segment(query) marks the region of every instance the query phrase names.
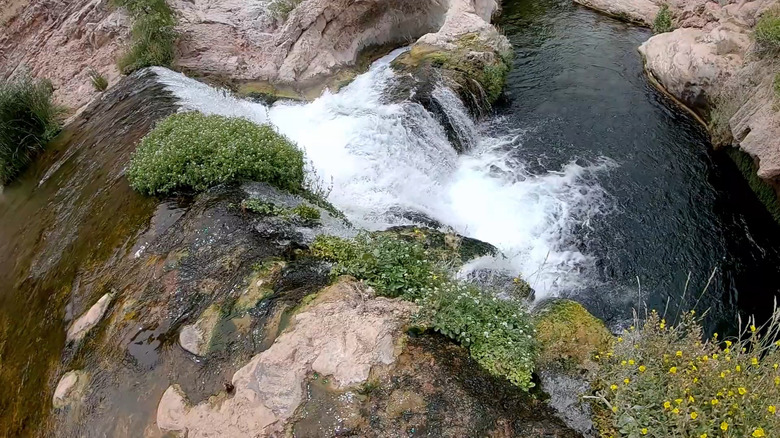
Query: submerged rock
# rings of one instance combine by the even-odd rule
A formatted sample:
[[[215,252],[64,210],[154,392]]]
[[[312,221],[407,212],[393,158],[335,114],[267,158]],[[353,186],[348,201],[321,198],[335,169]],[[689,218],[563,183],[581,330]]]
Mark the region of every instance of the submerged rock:
[[[182,347],[189,352],[198,356],[204,356],[208,353],[215,329],[220,319],[220,309],[218,305],[211,305],[205,310],[194,324],[184,326],[179,335],[179,342]]]
[[[69,329],[66,338],[68,342],[79,341],[83,339],[85,335],[101,321],[112,300],[114,295],[111,293],[107,293],[100,298],[91,308],[75,321]]]
[[[64,374],[60,380],[54,392],[52,403],[55,409],[59,409],[73,404],[82,398],[89,381],[89,374],[81,370],[73,370]]]
[[[265,435],[280,431],[304,399],[303,384],[310,371],[331,377],[337,387],[347,387],[364,382],[373,366],[392,364],[398,354],[397,343],[402,334],[401,329],[413,312],[414,304],[382,298],[371,298],[371,292],[358,283],[344,278],[338,283],[319,292],[313,302],[294,316],[290,326],[269,349],[257,355],[233,375],[234,396],[226,399],[224,394],[197,405],[191,405],[179,387],[171,386],[164,393],[157,410],[157,423],[161,430],[186,433],[188,437],[227,436],[236,437]]]

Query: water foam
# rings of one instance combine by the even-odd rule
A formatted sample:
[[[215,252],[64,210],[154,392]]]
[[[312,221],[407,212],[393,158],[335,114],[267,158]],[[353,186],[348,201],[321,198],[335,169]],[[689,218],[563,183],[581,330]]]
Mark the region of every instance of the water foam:
[[[583,286],[585,278],[582,273],[593,261],[575,247],[575,231],[600,212],[604,204],[604,192],[591,176],[612,166],[610,160],[585,165],[572,162],[559,169],[536,175],[527,171],[517,153],[517,144],[522,142],[523,130],[515,130],[496,138],[477,130],[472,121],[459,125],[475,143],[467,154],[458,156],[448,141],[443,127],[420,105],[412,102],[386,103],[383,94],[395,76],[388,63],[401,51],[397,51],[375,63],[367,73],[361,75],[338,93],[327,92],[311,103],[278,102],[270,108],[235,98],[223,92],[164,69],[155,70],[169,90],[178,97],[183,108],[213,114],[244,117],[259,123],[269,122],[304,149],[317,176],[334,184],[329,200],[359,226],[370,230],[411,223],[406,211],[424,215],[462,234],[492,243],[505,254],[507,258],[483,258],[470,263],[467,269],[488,267],[508,270],[529,280],[540,298]],[[466,113],[461,103],[440,90],[436,93],[440,103],[446,102],[448,114],[459,117]]]

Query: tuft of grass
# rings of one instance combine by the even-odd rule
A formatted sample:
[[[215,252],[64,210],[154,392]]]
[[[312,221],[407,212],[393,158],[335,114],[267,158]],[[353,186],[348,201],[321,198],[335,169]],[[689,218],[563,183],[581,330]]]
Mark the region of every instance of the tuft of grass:
[[[46,143],[60,131],[59,118],[63,110],[52,103],[53,86],[46,80],[35,80],[28,73],[16,78],[0,82],[0,185],[8,184],[20,174],[45,147]]]
[[[277,19],[283,22],[287,19],[289,15],[303,0],[272,0],[267,7],[272,16]]]
[[[780,53],[780,8],[774,8],[764,13],[757,22],[754,31],[754,37],[760,52],[774,54]]]
[[[596,383],[595,398],[599,411],[595,419],[602,436],[651,437],[780,437],[780,415],[776,412],[780,406],[780,340],[780,312],[776,309],[770,321],[763,327],[756,327],[749,321],[736,338],[721,340],[716,333],[711,339],[703,340],[701,321],[693,312],[685,313],[675,327],[653,311],[643,323],[636,321],[635,326],[615,338],[612,348],[600,355],[601,366]]]
[[[660,8],[654,20],[653,25],[653,30],[656,34],[668,32],[674,30],[671,12],[667,4],[663,4]]]
[[[88,73],[90,80],[91,84],[92,84],[96,91],[101,92],[105,91],[108,87],[108,83],[107,79],[94,69],[90,69]]]
[[[132,187],[140,192],[151,195],[162,195],[181,190],[203,191],[218,184],[247,180],[264,182],[293,193],[301,193],[304,189],[304,154],[295,145],[268,125],[261,126],[244,119],[234,118],[190,112],[171,115],[160,123],[142,139],[131,160],[127,175]]]
[[[125,74],[129,74],[141,68],[152,66],[171,67],[175,56],[174,48],[178,35],[175,29],[176,21],[172,10],[165,0],[114,0],[116,6],[126,7],[134,21],[132,31],[132,45],[128,52],[121,56],[118,62],[119,69]]]
[[[332,276],[351,275],[373,287],[379,295],[402,298],[413,301],[420,306],[418,318],[420,323],[456,341],[469,349],[470,355],[491,374],[506,378],[525,391],[534,386],[531,381],[537,349],[533,327],[527,310],[517,301],[499,299],[492,293],[480,290],[477,286],[453,280],[451,270],[443,261],[454,259],[426,248],[419,241],[403,239],[388,233],[362,234],[351,240],[330,236],[318,236],[311,248],[313,255],[334,262],[331,272]]]

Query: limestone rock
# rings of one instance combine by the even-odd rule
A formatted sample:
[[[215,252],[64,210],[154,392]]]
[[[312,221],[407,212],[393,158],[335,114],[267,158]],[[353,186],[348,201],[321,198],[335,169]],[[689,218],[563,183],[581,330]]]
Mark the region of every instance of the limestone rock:
[[[60,380],[55,390],[53,397],[53,404],[54,408],[59,409],[72,404],[80,399],[83,395],[89,380],[89,376],[85,371],[77,370],[73,370],[64,374]]]
[[[587,7],[624,20],[639,23],[651,27],[660,8],[656,3],[650,0],[573,0],[577,3]]]
[[[235,373],[232,380],[236,392],[229,398],[221,395],[194,406],[189,403],[185,395],[175,384],[166,390],[158,406],[157,423],[161,430],[183,433],[192,438],[217,436],[248,437],[264,436],[279,432],[304,399],[304,383],[308,373],[314,372],[331,377],[335,387],[345,387],[365,382],[373,365],[392,364],[399,353],[396,343],[401,335],[401,329],[415,309],[413,305],[407,302],[382,298],[370,298],[369,292],[359,283],[346,279],[321,291],[313,302],[301,312],[295,315],[290,327],[275,342],[270,348],[252,358],[250,362]]]
[[[113,293],[107,293],[100,298],[91,308],[75,321],[69,329],[66,338],[68,342],[75,341],[77,342],[83,339],[85,335],[101,321],[113,298]]]
[[[198,356],[204,356],[208,353],[215,329],[220,319],[220,308],[216,305],[210,305],[203,313],[194,324],[184,326],[180,332],[179,338],[179,342],[182,347],[189,352]]]

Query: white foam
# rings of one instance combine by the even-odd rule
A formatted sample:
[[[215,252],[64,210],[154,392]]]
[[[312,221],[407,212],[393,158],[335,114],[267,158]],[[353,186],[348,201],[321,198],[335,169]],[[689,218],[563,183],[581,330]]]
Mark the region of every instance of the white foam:
[[[408,211],[421,213],[465,235],[492,243],[506,255],[507,259],[481,258],[466,268],[498,267],[522,274],[535,287],[537,299],[582,286],[587,277],[582,274],[593,261],[573,245],[573,231],[600,213],[605,203],[604,193],[591,176],[615,164],[606,159],[586,166],[574,162],[535,176],[527,171],[513,148],[520,142],[524,131],[519,130],[495,139],[477,131],[473,124],[466,124],[477,144],[467,154],[458,156],[448,142],[444,130],[422,106],[412,102],[388,103],[383,101],[384,91],[394,75],[388,64],[401,51],[397,51],[375,63],[371,69],[335,95],[327,92],[311,103],[278,103],[270,108],[238,99],[190,79],[163,69],[155,70],[165,84],[180,100],[184,108],[211,114],[245,117],[258,123],[269,122],[304,149],[319,177],[334,184],[329,201],[344,212],[355,225],[370,229],[411,223],[397,213]],[[438,91],[439,101],[462,107],[452,108],[453,114],[462,115],[465,111],[458,99],[443,99]]]

